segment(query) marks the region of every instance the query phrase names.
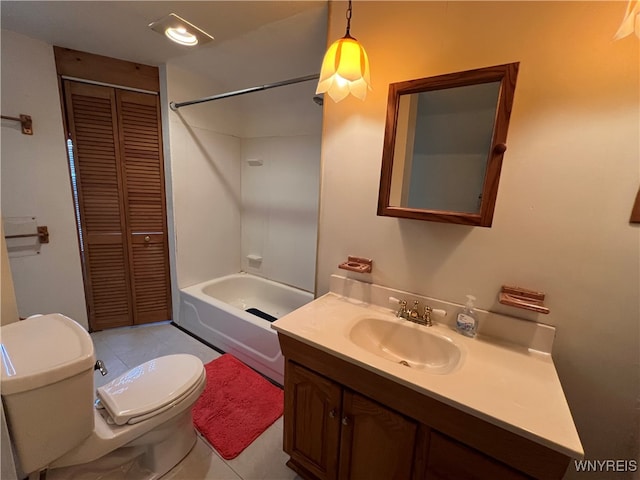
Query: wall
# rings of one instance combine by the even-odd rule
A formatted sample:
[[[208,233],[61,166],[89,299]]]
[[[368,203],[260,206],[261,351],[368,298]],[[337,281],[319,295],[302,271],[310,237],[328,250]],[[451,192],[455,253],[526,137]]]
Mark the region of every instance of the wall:
[[[307,135],[249,138],[242,141],[242,270],[313,292],[315,288],[315,277],[321,141],[318,128],[318,135]],[[250,254],[259,255],[263,258],[262,262],[254,262],[247,259]],[[252,166],[248,160],[262,160],[262,165]]]
[[[168,102],[193,99],[237,88],[217,84],[208,78],[170,64],[162,68],[162,99],[170,238],[171,254],[173,298],[177,309],[177,288],[241,270],[241,219],[242,205],[241,190],[242,138],[262,138],[270,152],[273,178],[280,179],[279,168],[301,173],[300,181],[287,177],[272,192],[269,202],[270,228],[265,247],[269,259],[265,266],[273,277],[311,291],[314,287],[317,211],[312,222],[308,208],[318,201],[319,139],[322,110],[311,101],[314,88],[313,82],[257,94],[273,96],[269,99],[253,97],[246,105],[235,99],[188,107],[176,112],[167,109]],[[51,243],[42,247],[40,255],[11,259],[19,314],[25,316],[42,312],[63,312],[88,328],[58,89],[52,47],[46,43],[6,30],[2,30],[2,113],[12,115],[27,113],[33,117],[35,135],[23,136],[12,122],[2,122],[2,216],[37,216],[39,223],[49,226]],[[304,185],[305,200],[298,199],[285,229],[276,213],[289,199],[280,186],[291,192]],[[285,236],[303,225],[304,241],[286,244],[303,259],[294,263],[280,251]],[[316,173],[315,185],[307,183],[311,171]],[[288,147],[283,135],[293,139]]]
[[[628,221],[639,180],[639,39],[612,40],[625,12],[625,2],[356,2],[353,9],[352,34],[366,47],[371,65],[373,88],[364,102],[351,97],[338,104],[325,102],[322,150],[322,170],[317,277],[319,294],[327,292],[329,277],[349,254],[373,258],[373,274],[353,277],[462,304],[466,293],[477,295],[479,307],[556,325],[554,359],[588,459],[638,459],[639,401],[640,231]],[[388,83],[498,64],[521,61],[493,226],[487,229],[376,216]],[[546,292],[551,315],[535,315],[496,303],[501,284],[514,284]],[[344,35],[346,2],[331,2],[329,42]]]
[[[239,112],[224,102],[217,103],[196,105],[181,109],[176,112],[168,111],[169,129],[164,135],[169,135],[173,221],[175,225],[175,249],[176,277],[173,281],[181,288],[214,278],[240,271],[241,194],[240,187],[240,164],[241,140],[235,133],[238,129]],[[175,66],[166,65],[166,82],[168,101],[184,101],[211,95],[216,87],[211,80]],[[174,313],[178,303],[174,296]]]
[[[71,317],[88,329],[88,324],[73,206],[55,65],[52,47],[46,43],[6,30],[2,30],[2,101],[1,110],[4,115],[16,116],[21,113],[32,115],[34,136],[22,135],[16,123],[2,121],[1,169],[1,205],[3,217],[36,216],[39,224],[48,226],[50,243],[42,246],[40,255],[10,258],[19,314],[23,317],[38,313],[60,312]]]
[[[314,291],[316,254],[322,110],[312,100],[315,89],[313,81],[286,87],[182,108],[176,112],[168,111],[170,172],[176,243],[175,254],[177,284],[181,288],[214,278],[243,270],[309,291]],[[240,88],[216,84],[209,78],[170,64],[166,68],[167,100],[181,101],[199,98]],[[246,257],[250,253],[264,257],[260,264],[249,264]],[[248,159],[261,159],[263,166],[250,167]],[[254,85],[261,85],[257,78]]]
[[[15,322],[19,320],[15,293],[7,250],[4,234],[4,230],[0,224],[0,268],[1,272],[0,283],[1,305],[0,316],[0,325],[4,325]]]
[[[243,113],[240,134],[242,138],[242,269],[310,292],[315,292],[321,137],[322,125],[322,109],[313,100],[317,83],[312,80],[242,97]],[[325,34],[321,34],[315,29],[308,34],[316,41],[305,47],[306,58],[298,60],[298,72],[312,72],[321,64]],[[249,262],[246,256],[251,254],[258,254],[264,258],[261,263]],[[263,159],[263,166],[258,167],[247,164],[249,159]],[[281,70],[282,80],[286,80],[287,70]],[[322,14],[314,23],[326,19]],[[291,78],[302,76],[296,72]]]

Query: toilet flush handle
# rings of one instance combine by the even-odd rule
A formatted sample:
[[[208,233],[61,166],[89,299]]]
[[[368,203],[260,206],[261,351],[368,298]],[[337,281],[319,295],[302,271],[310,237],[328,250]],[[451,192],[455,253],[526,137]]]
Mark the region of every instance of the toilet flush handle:
[[[104,376],[108,374],[108,371],[103,361],[101,360],[97,360],[94,366],[94,370],[99,370],[102,376]]]

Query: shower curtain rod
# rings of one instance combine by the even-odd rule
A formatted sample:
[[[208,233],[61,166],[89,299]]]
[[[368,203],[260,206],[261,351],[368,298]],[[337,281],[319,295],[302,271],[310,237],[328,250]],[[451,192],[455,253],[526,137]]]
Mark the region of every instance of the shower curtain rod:
[[[220,94],[194,100],[175,103],[177,102],[170,102],[170,108],[175,111],[182,107],[221,99],[269,89],[289,85],[318,79],[320,75],[318,74],[312,74],[314,75],[309,75],[286,80],[278,82],[244,89]]]

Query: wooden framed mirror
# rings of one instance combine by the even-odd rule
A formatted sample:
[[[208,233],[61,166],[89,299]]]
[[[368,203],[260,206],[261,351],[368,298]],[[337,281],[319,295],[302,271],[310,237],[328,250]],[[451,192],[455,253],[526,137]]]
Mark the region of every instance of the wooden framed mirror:
[[[497,193],[519,63],[501,65],[389,84],[389,91],[377,215],[487,227],[491,227]]]

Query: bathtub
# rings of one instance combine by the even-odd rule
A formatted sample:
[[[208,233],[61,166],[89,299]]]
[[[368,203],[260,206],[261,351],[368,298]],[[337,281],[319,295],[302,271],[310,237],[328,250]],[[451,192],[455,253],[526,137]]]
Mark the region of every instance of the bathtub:
[[[280,384],[284,382],[284,361],[279,345],[276,332],[270,328],[271,322],[257,315],[269,316],[277,319],[313,300],[311,293],[246,273],[238,273],[200,283],[181,290],[179,319],[175,323],[189,332],[221,350],[232,354],[251,367]],[[248,313],[247,309],[257,309],[256,314]]]

